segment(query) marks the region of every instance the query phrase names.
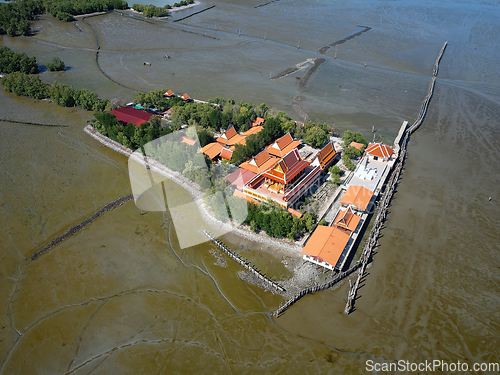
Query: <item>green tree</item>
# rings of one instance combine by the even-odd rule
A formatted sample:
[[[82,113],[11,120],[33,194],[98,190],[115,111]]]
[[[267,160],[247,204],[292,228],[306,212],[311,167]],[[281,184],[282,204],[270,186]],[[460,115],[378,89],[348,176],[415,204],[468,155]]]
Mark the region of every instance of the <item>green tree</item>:
[[[348,155],[343,155],[342,158],[343,161],[345,166],[350,170],[354,170],[355,169],[355,165],[352,162],[347,156]]]
[[[54,57],[51,62],[47,64],[47,69],[50,71],[60,71],[64,70],[66,64],[57,57]]]
[[[346,130],[342,138],[345,147],[348,147],[351,143],[352,142],[356,142],[364,144],[365,146],[368,144],[360,132],[353,132],[349,130]]]
[[[341,176],[345,173],[341,170],[341,168],[335,165],[329,168],[329,172],[333,175],[336,175]]]
[[[328,141],[329,137],[328,133],[325,130],[318,126],[313,126],[306,130],[306,132],[304,138],[304,142],[312,146],[313,147],[320,147],[322,146]]]

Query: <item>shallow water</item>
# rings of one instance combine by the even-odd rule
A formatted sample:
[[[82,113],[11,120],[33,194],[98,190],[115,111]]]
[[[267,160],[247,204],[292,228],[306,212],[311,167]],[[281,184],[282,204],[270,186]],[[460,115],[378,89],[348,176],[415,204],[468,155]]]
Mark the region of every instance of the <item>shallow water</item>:
[[[500,362],[497,351],[500,335],[499,260],[500,84],[497,67],[498,7],[484,3],[356,2],[282,1],[254,9],[260,2],[218,1],[215,8],[175,24],[170,21],[150,23],[115,14],[89,18],[75,27],[44,15],[36,25],[38,35],[28,38],[0,36],[0,43],[37,57],[41,64],[58,55],[71,69],[61,73],[43,72],[40,77],[90,89],[105,97],[131,101],[136,91],[165,87],[203,100],[219,95],[258,104],[264,102],[299,119],[292,106],[297,94],[303,98],[296,102],[313,120],[334,123],[338,130],[361,130],[368,139],[375,125],[377,139],[392,141],[402,121],[415,119],[426,90],[435,58],[444,40],[450,41],[441,64],[433,100],[423,125],[411,139],[408,159],[375,260],[362,286],[352,315],[343,315],[347,285],[305,297],[277,320],[269,315],[284,299],[239,280],[237,273],[241,268],[228,259],[228,268],[216,266],[208,243],[181,250],[168,211],[143,214],[131,201],[105,215],[33,262],[23,260],[47,242],[116,198],[131,193],[126,158],[102,146],[82,131],[91,113],[0,93],[0,118],[64,125],[68,128],[48,128],[1,122],[0,235],[4,240],[0,246],[0,374],[113,373],[365,373],[365,360],[433,360],[477,362]],[[279,280],[290,274],[279,261],[288,255],[230,234],[222,238],[229,246]],[[357,25],[372,26],[372,30],[327,52],[326,59],[299,93],[297,85],[305,70],[274,81],[269,76],[318,55],[318,49],[361,29]],[[131,89],[115,84],[100,72],[95,60],[96,40],[91,26],[95,27],[100,44],[99,63],[106,75]]]

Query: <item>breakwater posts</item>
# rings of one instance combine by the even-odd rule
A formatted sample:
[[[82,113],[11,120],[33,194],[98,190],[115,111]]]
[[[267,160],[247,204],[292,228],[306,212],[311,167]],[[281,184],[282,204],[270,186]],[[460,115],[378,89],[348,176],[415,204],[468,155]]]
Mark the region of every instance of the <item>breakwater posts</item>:
[[[7,119],[1,119],[0,117],[0,121],[7,122],[16,123],[21,124],[38,126],[53,127],[68,127],[68,125],[47,124],[37,123],[20,121]]]
[[[435,83],[438,72],[439,67],[439,63],[442,57],[447,46],[448,42],[445,42],[442,47],[434,64],[432,77],[430,85],[429,85],[427,93],[425,97],[418,115],[414,123],[409,127],[408,132],[410,135],[416,131],[419,128],[423,121],[427,112],[428,106],[432,97],[434,91]]]
[[[407,153],[407,146],[410,135],[414,133],[421,125],[425,117],[434,89],[440,61],[447,46],[447,42],[445,42],[442,47],[436,59],[433,68],[432,78],[418,115],[414,123],[409,127],[404,126],[404,131],[399,133],[396,141],[400,147],[398,157],[393,167],[393,172],[380,202],[378,213],[368,239],[363,250],[360,260],[362,266],[356,282],[353,286],[349,294],[344,313],[347,315],[352,311],[356,295],[360,280],[364,273],[365,268],[371,257],[374,249],[378,244],[378,239],[383,222],[386,220],[389,205],[392,198],[403,167]],[[399,144],[402,136],[404,140]]]
[[[131,194],[122,197],[118,199],[107,204],[88,218],[84,220],[79,224],[72,227],[67,231],[63,234],[54,239],[45,246],[37,251],[31,255],[31,260],[35,260],[41,255],[68,238],[75,234],[81,230],[86,226],[94,221],[105,213],[123,204],[128,201],[133,199],[133,196]]]
[[[203,233],[218,247],[225,252],[228,256],[234,260],[242,266],[248,271],[252,273],[265,283],[269,285],[275,289],[279,292],[284,293],[286,290],[281,286],[268,278],[258,270],[249,263],[227,248],[222,242],[211,235],[208,231],[204,230]]]
[[[265,6],[275,2],[279,2],[281,0],[271,0],[271,1],[257,5],[252,8],[257,8]]]
[[[189,15],[178,19],[173,21],[174,23],[177,22],[184,20],[191,17],[195,15],[206,11],[215,7],[215,4],[199,11],[193,13]]]
[[[447,46],[448,42],[446,41],[442,47],[435,62],[433,70],[433,77],[436,77],[438,73],[439,65],[441,59]]]
[[[347,277],[357,270],[361,265],[360,261],[354,265],[354,266],[342,273],[332,280],[324,284],[304,289],[292,297],[286,302],[279,307],[272,315],[278,317],[293,304],[306,295],[331,288],[333,286]]]

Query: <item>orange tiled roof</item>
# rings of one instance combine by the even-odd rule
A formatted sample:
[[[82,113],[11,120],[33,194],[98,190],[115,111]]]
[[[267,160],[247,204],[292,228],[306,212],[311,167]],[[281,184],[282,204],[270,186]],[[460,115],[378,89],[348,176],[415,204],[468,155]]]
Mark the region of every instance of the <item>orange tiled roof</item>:
[[[363,211],[367,208],[370,201],[373,195],[373,192],[366,188],[361,186],[356,186],[350,185],[339,203],[344,204],[350,204]]]
[[[223,158],[227,160],[231,160],[232,155],[233,151],[229,149],[223,147],[220,153],[221,158]]]
[[[252,134],[256,134],[263,130],[263,126],[254,126],[242,134],[244,137],[248,136]]]
[[[174,94],[170,89],[166,91],[163,95],[169,97],[176,95]]]
[[[187,93],[186,93],[182,95],[181,98],[182,100],[186,101],[191,99]]]
[[[331,162],[335,157],[337,153],[336,152],[332,142],[328,142],[326,146],[319,152],[317,156],[319,160],[321,168],[324,170]]]
[[[302,213],[291,208],[288,208],[288,212],[300,219],[303,215]]]
[[[274,143],[267,147],[267,150],[270,154],[282,157],[287,154],[292,150],[300,145],[302,142],[298,141],[294,141],[289,132],[287,134],[275,141]]]
[[[352,232],[355,231],[361,219],[361,217],[355,214],[350,206],[345,210],[340,210],[335,219],[334,220],[334,224],[339,227],[346,229]]]
[[[376,156],[382,158],[387,158],[391,156],[393,152],[393,149],[382,143],[370,143],[366,149],[366,153],[370,155]]]
[[[261,125],[265,122],[265,119],[260,117],[258,117],[251,123],[252,127],[253,127]]]
[[[240,168],[246,169],[256,174],[265,172],[267,170],[274,167],[279,161],[279,159],[270,155],[266,150],[264,150],[253,158],[248,160],[240,165]]]
[[[357,148],[355,149],[361,150],[364,146],[364,144],[356,142],[352,141],[349,145],[349,147]]]
[[[185,143],[191,146],[193,146],[196,142],[196,141],[191,139],[184,136],[181,139],[181,143]]]
[[[291,180],[304,170],[309,164],[307,161],[302,160],[299,153],[297,149],[293,149],[291,152],[284,156],[284,158],[274,168],[262,173],[264,176],[269,178],[273,180],[284,184],[288,184]]]
[[[325,261],[331,265],[335,266],[350,238],[350,232],[338,227],[328,227],[319,225],[312,235],[301,253],[312,256],[321,261]]]
[[[208,144],[201,149],[201,151],[211,159],[213,160],[215,158],[221,153],[223,146],[216,142],[215,142]]]

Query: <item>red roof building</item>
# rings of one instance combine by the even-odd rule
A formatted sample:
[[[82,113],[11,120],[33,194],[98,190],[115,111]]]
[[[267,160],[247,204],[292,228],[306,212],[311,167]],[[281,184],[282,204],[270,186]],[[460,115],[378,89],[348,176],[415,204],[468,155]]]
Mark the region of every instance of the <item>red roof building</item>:
[[[227,131],[215,140],[222,145],[229,147],[233,146],[236,144],[244,144],[245,140],[245,136],[241,135],[239,135],[233,125],[230,128],[226,130]]]
[[[221,158],[225,159],[229,161],[230,161],[232,157],[233,151],[229,149],[223,147],[220,153]]]
[[[294,141],[289,132],[287,134],[280,138],[275,141],[274,143],[267,147],[267,151],[272,155],[274,155],[278,157],[282,157],[300,145],[302,142],[298,141]]]
[[[360,216],[356,215],[350,205],[346,210],[340,210],[334,220],[333,224],[344,229],[346,229],[353,233],[356,230],[361,218]]]
[[[163,95],[164,96],[168,98],[171,98],[175,96],[175,95],[170,89],[166,91]]]
[[[223,146],[216,142],[214,142],[206,145],[200,150],[211,159],[215,161],[220,155],[220,154],[222,150]]]
[[[333,142],[328,142],[326,146],[317,154],[311,165],[316,166],[320,166],[322,170],[326,170],[336,157],[337,153],[332,143]]]
[[[299,219],[304,215],[300,212],[292,208],[288,208],[288,212],[293,215],[297,217]]]
[[[349,231],[336,226],[332,227],[318,225],[316,229],[312,235],[304,248],[300,253],[303,254],[303,258],[333,270],[350,238],[350,233]]]
[[[227,181],[239,190],[242,190],[244,185],[254,178],[256,174],[250,171],[245,169],[240,168],[223,179]]]
[[[340,201],[341,205],[346,206],[350,205],[354,208],[359,211],[366,211],[373,196],[373,192],[366,188],[361,186],[356,186],[350,185],[344,194]]]
[[[275,167],[261,174],[271,180],[281,185],[284,191],[285,186],[296,180],[301,174],[301,172],[310,164],[306,161],[302,160],[299,153],[297,149],[294,149],[286,155],[283,158]]]
[[[144,123],[149,121],[154,115],[150,113],[130,107],[123,107],[110,111],[111,114],[115,115],[118,121],[122,122],[124,124],[131,123],[135,125],[139,126]]]
[[[364,146],[364,144],[353,141],[349,144],[349,147],[355,148],[359,150],[362,150]]]
[[[253,134],[256,134],[263,130],[263,126],[253,126],[253,127],[243,133],[241,135],[246,137]]]
[[[382,143],[370,143],[366,149],[365,151],[368,156],[374,160],[382,159],[386,161],[390,158],[393,153],[393,149]]]
[[[251,126],[253,127],[257,126],[261,126],[265,121],[265,119],[260,117],[258,117],[252,122]]]
[[[187,93],[186,93],[182,95],[181,98],[183,101],[188,101],[192,100]]]
[[[279,161],[279,158],[273,157],[265,150],[264,150],[253,158],[248,160],[240,165],[240,168],[246,169],[256,174],[265,172],[267,170],[274,167]]]

